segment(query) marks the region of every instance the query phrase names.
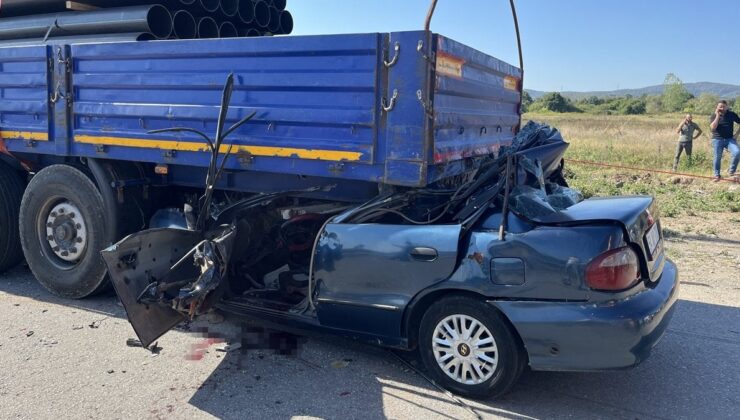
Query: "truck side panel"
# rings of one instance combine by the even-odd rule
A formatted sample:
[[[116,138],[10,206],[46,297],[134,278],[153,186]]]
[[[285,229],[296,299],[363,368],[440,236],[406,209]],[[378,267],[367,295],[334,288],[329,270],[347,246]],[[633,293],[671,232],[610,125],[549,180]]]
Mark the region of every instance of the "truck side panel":
[[[9,151],[32,151],[36,153],[54,153],[54,145],[49,140],[49,113],[48,102],[50,73],[49,69],[47,47],[43,46],[36,47],[12,48],[0,48],[0,136],[0,140]]]
[[[0,130],[8,149],[26,160],[39,160],[41,154],[75,158],[86,157],[163,164],[189,169],[200,180],[210,160],[205,141],[193,133],[151,134],[151,130],[178,127],[197,128],[214,137],[223,85],[228,74],[234,72],[235,84],[227,126],[254,112],[254,119],[232,134],[221,151],[233,147],[225,178],[218,187],[244,191],[273,191],[292,184],[298,176],[316,185],[355,183],[359,190],[370,191],[377,183],[419,187],[475,169],[475,160],[497,152],[501,146],[510,143],[519,124],[520,70],[458,42],[420,31],[373,34],[77,44],[71,46],[0,48],[0,88],[4,99],[0,109]],[[166,182],[177,185],[193,185],[193,176],[177,177],[187,171],[172,171]]]
[[[305,163],[314,160],[372,165],[374,147],[377,141],[377,76],[380,34],[334,37],[328,37],[280,38],[249,40],[182,41],[174,42],[76,45],[72,47],[75,95],[74,112],[74,154],[87,156],[104,155],[111,158],[205,166],[208,159],[203,141],[189,134],[149,135],[150,130],[180,126],[197,128],[213,136],[224,80],[229,72],[235,73],[235,87],[227,125],[257,111],[255,118],[232,135],[226,143],[235,145],[234,152],[240,158],[231,160],[231,168],[282,173],[316,174]]]
[[[520,123],[520,110],[521,96],[519,91],[522,74],[518,68],[450,39],[437,34],[436,39],[435,89],[433,98],[434,108],[434,150],[430,160],[436,164],[443,164],[459,161],[463,159],[498,152],[500,147],[511,143]],[[431,173],[432,180],[441,174]]]

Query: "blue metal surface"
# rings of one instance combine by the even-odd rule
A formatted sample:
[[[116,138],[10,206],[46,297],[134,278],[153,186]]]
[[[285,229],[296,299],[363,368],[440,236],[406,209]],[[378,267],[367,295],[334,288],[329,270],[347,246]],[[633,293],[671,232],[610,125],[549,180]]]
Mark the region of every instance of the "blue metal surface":
[[[606,251],[624,246],[625,238],[619,226],[584,226],[563,228],[539,226],[520,233],[508,233],[505,241],[499,240],[497,230],[479,230],[472,233],[463,247],[465,254],[460,256],[460,262],[455,271],[445,282],[439,283],[423,292],[418,297],[444,289],[466,291],[483,295],[490,298],[498,298],[533,300],[560,300],[585,301],[595,296],[585,283],[583,276],[586,266],[593,258]],[[490,260],[502,258],[519,259],[523,261],[524,280],[519,285],[497,284]]]
[[[412,298],[426,288],[443,281],[451,275],[457,263],[458,247],[461,230],[461,225],[409,226],[405,225],[349,224],[329,224],[326,228],[316,253],[317,305],[318,318],[322,325],[364,332],[387,337],[397,337],[402,329],[403,311]],[[415,253],[417,248],[435,250],[433,258],[425,258]]]
[[[231,71],[237,78],[228,122],[236,121],[256,110],[256,117],[226,141],[238,147],[226,168],[233,172],[297,175],[418,187],[471,169],[462,160],[491,153],[511,140],[518,116],[518,94],[512,90],[520,76],[518,69],[461,44],[436,35],[430,38],[422,31],[398,33],[293,37],[88,44],[54,47],[0,48],[2,71],[0,83],[3,93],[2,130],[36,134],[23,136],[4,136],[11,151],[32,154],[39,153],[206,167],[209,159],[201,140],[188,134],[147,134],[151,130],[183,125],[214,133],[222,85]],[[449,69],[448,62],[459,62],[459,75]],[[400,47],[394,65],[382,64],[394,58],[396,42]],[[236,189],[255,188],[248,182]],[[36,144],[23,144],[36,136]]]
[[[527,350],[531,368],[535,370],[597,370],[627,368],[637,365],[647,357],[664,333],[672,316],[678,296],[679,284],[678,273],[674,264],[668,261],[657,285],[625,298],[605,300],[599,303],[550,302],[538,301],[496,301],[490,302],[505,314],[521,337]]]
[[[237,154],[243,159],[232,158],[230,168],[265,172],[327,176],[330,165],[345,159],[358,163],[344,171],[350,179],[363,179],[371,175],[354,176],[354,167],[363,168],[372,162],[377,130],[377,74],[381,36],[376,34],[335,37],[267,38],[224,40],[181,41],[143,44],[78,45],[73,47],[75,96],[75,154],[91,156],[95,144],[107,143],[96,138],[102,133],[111,139],[106,155],[112,158],[207,166],[207,155],[191,148],[202,141],[188,135],[148,135],[146,131],[175,125],[194,127],[214,133],[223,82],[230,71],[235,73],[235,89],[228,121],[232,123],[257,110],[256,117],[231,136],[229,143],[251,147]],[[137,144],[127,139],[156,140],[149,147],[146,143],[135,149],[112,144]],[[321,160],[323,173],[316,174],[311,162]],[[174,155],[167,152],[172,149],[178,152]]]
[[[434,149],[433,162],[440,163],[497,152],[501,146],[510,144],[518,128],[521,98],[519,92],[519,84],[522,76],[521,71],[517,68],[441,35],[436,35],[436,62],[434,102]]]
[[[649,196],[620,196],[622,197],[594,198],[584,201],[563,211],[549,215],[537,221],[543,224],[560,225],[565,225],[573,223],[589,223],[609,221],[619,222],[623,225],[632,244],[640,249],[643,255],[649,254],[644,237],[654,221],[659,224],[658,220],[652,218],[656,213],[654,198]],[[662,241],[660,241],[655,251],[655,255],[647,259],[646,265],[650,278],[655,279],[659,277],[666,259]]]
[[[0,48],[0,123],[1,139],[7,141],[6,146],[11,150],[31,150],[42,153],[52,153],[48,143],[48,132],[50,128],[47,100],[49,85],[48,54],[47,47],[43,46],[36,47],[8,48]]]

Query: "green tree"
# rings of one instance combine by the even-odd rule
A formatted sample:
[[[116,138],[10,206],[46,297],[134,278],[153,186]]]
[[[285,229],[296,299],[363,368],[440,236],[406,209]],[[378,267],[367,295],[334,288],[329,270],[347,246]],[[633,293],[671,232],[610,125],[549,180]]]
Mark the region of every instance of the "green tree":
[[[618,110],[620,114],[625,115],[640,115],[646,113],[646,102],[642,99],[637,99],[629,97],[626,97],[620,101]]]
[[[576,112],[580,111],[566,98],[559,93],[555,92],[551,92],[546,94],[538,100],[540,108],[548,111],[564,113],[565,112]]]
[[[694,107],[693,112],[700,114],[709,115],[713,113],[720,98],[716,95],[711,94],[707,93],[702,93],[694,102]]]
[[[650,114],[658,114],[663,112],[662,96],[657,96],[653,95],[646,98],[646,112]]]
[[[530,94],[525,90],[524,90],[522,94],[522,112],[526,112],[528,111],[530,106],[534,101]]]
[[[693,96],[685,88],[682,81],[673,73],[670,73],[666,75],[664,82],[664,91],[662,97],[663,110],[667,112],[678,112],[683,110],[686,104]]]
[[[604,103],[604,100],[596,96],[590,96],[590,97],[582,99],[582,103],[590,105],[600,105]]]

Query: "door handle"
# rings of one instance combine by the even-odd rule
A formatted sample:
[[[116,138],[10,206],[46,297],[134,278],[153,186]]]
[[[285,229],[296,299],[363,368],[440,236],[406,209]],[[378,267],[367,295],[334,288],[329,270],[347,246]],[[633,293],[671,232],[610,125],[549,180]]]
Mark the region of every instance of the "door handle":
[[[411,257],[416,260],[421,261],[431,262],[436,260],[438,256],[438,253],[436,249],[428,247],[414,247],[410,252]]]

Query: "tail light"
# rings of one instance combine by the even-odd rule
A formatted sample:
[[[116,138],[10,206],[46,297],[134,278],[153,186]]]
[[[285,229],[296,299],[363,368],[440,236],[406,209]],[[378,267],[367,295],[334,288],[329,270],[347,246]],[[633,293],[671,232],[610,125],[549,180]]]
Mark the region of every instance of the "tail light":
[[[586,282],[589,287],[596,290],[614,291],[623,290],[629,288],[637,283],[640,277],[640,268],[639,259],[636,253],[629,247],[621,248],[609,251],[597,257],[586,266]]]

